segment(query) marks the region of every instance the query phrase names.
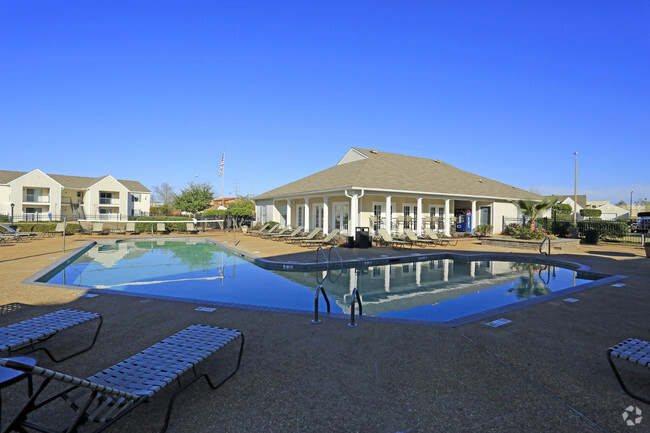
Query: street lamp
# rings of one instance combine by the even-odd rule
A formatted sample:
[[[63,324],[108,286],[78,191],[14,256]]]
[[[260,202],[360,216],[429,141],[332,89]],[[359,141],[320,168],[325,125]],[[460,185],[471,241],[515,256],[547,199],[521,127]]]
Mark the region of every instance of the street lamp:
[[[629,214],[631,220],[632,218],[632,210],[633,196],[633,192],[635,191],[631,191],[630,194],[630,203]]]
[[[577,158],[578,152],[574,152],[575,162],[575,172],[574,193],[574,197],[573,218],[573,222],[575,226],[577,222]]]
[[[12,202],[11,205],[11,224],[13,224],[14,220],[14,206],[15,206]]]

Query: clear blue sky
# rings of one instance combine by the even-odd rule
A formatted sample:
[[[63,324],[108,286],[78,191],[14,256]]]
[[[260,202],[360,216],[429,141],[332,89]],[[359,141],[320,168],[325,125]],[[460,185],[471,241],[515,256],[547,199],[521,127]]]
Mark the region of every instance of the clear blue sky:
[[[578,192],[593,200],[626,200],[650,197],[650,1],[389,1],[86,1],[0,1],[0,169],[26,171],[39,168],[47,173],[89,176],[112,175],[121,179],[139,180],[151,189],[167,180],[177,191],[192,181],[211,182],[220,196],[222,187],[218,174],[222,151],[226,151],[225,194],[258,194],[334,165],[351,146],[442,160],[464,170],[543,194],[574,194],[574,152],[578,152]]]

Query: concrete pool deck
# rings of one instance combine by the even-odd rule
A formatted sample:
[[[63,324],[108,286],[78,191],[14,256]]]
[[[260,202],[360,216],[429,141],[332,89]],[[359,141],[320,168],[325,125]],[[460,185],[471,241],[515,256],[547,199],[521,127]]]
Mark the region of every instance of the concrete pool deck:
[[[90,351],[57,365],[37,354],[41,365],[85,377],[112,365],[191,324],[202,323],[241,329],[247,337],[241,371],[215,392],[199,381],[177,401],[168,432],[429,432],[433,431],[510,432],[557,432],[650,431],[650,406],[632,399],[621,390],[605,358],[606,348],[628,337],[650,338],[650,262],[641,246],[588,245],[553,257],[589,266],[595,272],[627,275],[622,287],[604,285],[570,295],[580,301],[571,303],[556,299],[500,315],[513,322],[497,328],[486,327],[483,321],[448,329],[358,320],[358,328],[349,328],[346,320],[321,316],[322,324],[312,325],[311,316],[218,307],[214,312],[194,311],[201,305],[106,294],[91,298],[76,296],[81,291],[21,284],[24,279],[92,239],[107,239],[77,235],[66,238],[67,253],[63,253],[61,236],[0,246],[0,327],[66,307],[101,313],[105,322],[96,346]],[[313,260],[315,250],[215,230],[201,235],[255,256],[280,261]],[[122,419],[107,431],[152,432],[160,428],[167,398],[173,390],[172,385],[153,400]],[[480,245],[478,240],[462,240],[454,247],[427,249],[471,254],[484,252],[536,256],[540,254]],[[3,390],[3,423],[25,396],[24,383]],[[339,249],[344,258],[412,254],[417,250],[367,249]],[[638,387],[650,396],[650,370],[624,368]],[[629,405],[640,407],[644,415],[640,425],[628,427],[621,416]],[[51,346],[67,345],[73,338],[63,334]]]

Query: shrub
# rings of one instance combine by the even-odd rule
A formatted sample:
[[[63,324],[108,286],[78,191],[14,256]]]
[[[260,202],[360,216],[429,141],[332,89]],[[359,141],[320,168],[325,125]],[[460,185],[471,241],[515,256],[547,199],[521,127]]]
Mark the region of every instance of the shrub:
[[[218,217],[227,215],[228,211],[227,209],[209,209],[204,212],[204,216],[207,217]]]
[[[552,210],[554,215],[557,216],[565,215],[569,216],[571,215],[573,210],[571,205],[562,203],[557,204],[553,205]]]
[[[509,225],[506,234],[513,237],[517,239],[530,240],[540,240],[544,238],[548,235],[547,231],[543,228],[536,227],[532,228],[527,225],[522,226],[520,225]]]
[[[140,223],[136,221],[140,220],[151,221],[156,221],[165,222],[165,227],[167,231],[171,231],[175,230],[179,231],[183,231],[187,228],[185,223],[173,223],[173,221],[187,221],[189,217],[161,216],[142,216],[136,218],[135,231],[139,233],[142,232],[149,232],[149,233],[153,230],[155,231],[157,223]]]
[[[599,238],[603,239],[603,240],[620,238],[625,236],[629,231],[629,227],[628,223],[619,221],[581,221],[577,223],[580,233],[584,233],[588,230],[597,230],[599,233]]]
[[[486,236],[490,233],[492,232],[493,226],[492,226],[488,224],[481,224],[476,228],[476,232],[481,236]]]
[[[579,212],[581,216],[585,217],[596,218],[600,218],[602,211],[599,209],[581,209],[580,212]]]

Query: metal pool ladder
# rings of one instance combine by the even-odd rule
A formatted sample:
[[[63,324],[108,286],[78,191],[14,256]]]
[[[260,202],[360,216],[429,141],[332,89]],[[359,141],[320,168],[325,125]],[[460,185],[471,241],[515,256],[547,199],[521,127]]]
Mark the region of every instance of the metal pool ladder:
[[[319,284],[316,290],[314,304],[314,318],[311,323],[315,324],[322,323],[318,316],[319,308],[319,297],[320,293],[322,293],[327,305],[327,313],[330,313],[330,302],[322,285],[323,284]]]
[[[355,321],[355,303],[357,303],[359,308],[359,314],[361,317],[362,313],[362,305],[359,293],[358,288],[354,287],[352,294],[351,311],[351,320],[349,324],[347,325],[350,327],[357,327],[358,325]]]
[[[335,246],[331,246],[329,249],[327,256],[326,256],[322,247],[323,246],[319,246],[316,251],[316,262],[318,262],[319,256],[319,252],[322,254],[329,268],[329,264],[331,263],[331,259],[332,251],[334,251],[338,257],[340,265],[342,266],[343,262],[342,258],[338,250]]]
[[[540,254],[542,254],[546,256],[549,256],[551,253],[551,240],[549,236],[546,236],[539,246],[539,250]],[[548,240],[548,252],[541,251],[544,245]]]

